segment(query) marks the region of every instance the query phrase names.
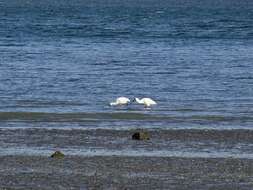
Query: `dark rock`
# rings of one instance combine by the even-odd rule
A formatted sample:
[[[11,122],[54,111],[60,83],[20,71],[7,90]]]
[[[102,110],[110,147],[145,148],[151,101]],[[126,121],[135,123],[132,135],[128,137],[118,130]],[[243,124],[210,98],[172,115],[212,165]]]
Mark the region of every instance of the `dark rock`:
[[[132,137],[133,140],[150,140],[150,136],[148,132],[137,132],[133,134]]]
[[[54,152],[51,156],[51,158],[58,158],[56,159],[60,158],[63,158],[65,156],[62,152],[58,151]]]

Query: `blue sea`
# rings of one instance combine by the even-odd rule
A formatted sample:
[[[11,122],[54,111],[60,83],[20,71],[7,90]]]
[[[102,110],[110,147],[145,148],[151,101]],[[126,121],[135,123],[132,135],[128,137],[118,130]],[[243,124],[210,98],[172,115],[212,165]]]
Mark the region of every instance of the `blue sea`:
[[[126,130],[139,128],[157,130],[234,130],[253,130],[253,1],[249,0],[132,0],[43,0],[0,0],[0,126],[1,130],[34,128],[45,129],[76,129],[80,130],[99,129]],[[131,99],[149,97],[157,101],[157,106],[147,109],[135,103],[125,106],[112,107],[108,104],[121,96],[125,96]]]

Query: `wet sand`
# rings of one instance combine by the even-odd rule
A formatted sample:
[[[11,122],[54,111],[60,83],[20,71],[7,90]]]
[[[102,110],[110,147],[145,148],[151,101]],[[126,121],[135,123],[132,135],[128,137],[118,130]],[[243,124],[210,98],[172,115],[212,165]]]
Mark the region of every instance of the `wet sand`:
[[[228,189],[253,190],[253,161],[252,154],[253,132],[249,130],[187,130],[148,130],[151,135],[151,140],[145,141],[136,141],[131,139],[131,136],[135,130],[103,130],[105,129],[92,130],[70,129],[72,130],[54,129],[40,129],[29,128],[25,129],[0,129],[0,189],[41,189],[45,190],[54,189],[81,189],[85,190],[96,189],[120,190],[131,189],[150,189],[195,190],[210,189],[221,190]],[[50,155],[56,150],[62,150],[66,155],[63,159],[58,159],[50,158]]]
[[[145,156],[194,157],[225,157],[246,158],[253,159],[253,131],[249,130],[206,130],[190,129],[168,130],[148,130],[150,134],[151,138],[149,141],[135,141],[131,139],[132,134],[138,130],[120,130],[98,129],[94,130],[70,129],[54,129],[32,128],[28,128],[24,129],[0,129],[0,155],[11,155],[15,154],[32,155],[44,155],[46,156],[52,152],[59,149],[69,155],[100,156],[108,155],[129,156]]]
[[[62,159],[55,159],[43,156],[0,156],[0,189],[188,189],[192,189],[196,190],[205,189],[230,189],[251,190],[253,186],[253,161],[248,159],[234,159],[230,158],[224,159],[205,158],[153,157],[130,157],[108,156],[80,157],[82,156],[67,156]]]

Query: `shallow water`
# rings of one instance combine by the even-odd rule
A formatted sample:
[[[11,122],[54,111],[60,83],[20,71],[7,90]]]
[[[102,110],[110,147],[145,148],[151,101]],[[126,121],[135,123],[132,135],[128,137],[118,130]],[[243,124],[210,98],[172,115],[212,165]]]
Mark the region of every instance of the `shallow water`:
[[[160,130],[154,129],[150,131],[150,140],[144,141],[140,141],[132,140],[131,137],[135,130],[119,130],[109,129],[83,130],[83,128],[71,130],[55,129],[32,128],[24,129],[14,129],[0,129],[0,156],[9,155],[35,155],[48,156],[57,150],[61,150],[64,154],[77,156],[78,155],[89,157],[94,156],[110,156],[145,157],[164,157],[205,158],[228,158],[253,159],[253,130],[204,130],[188,129]]]
[[[162,0],[156,1],[152,0],[124,1],[112,0],[104,1],[96,0],[51,1],[47,0],[42,2],[35,0],[25,1],[0,1],[0,128],[40,128],[89,129],[100,128],[122,130],[140,128],[173,129],[252,129],[253,119],[253,64],[253,24],[252,1],[208,1]],[[146,109],[141,106],[134,104],[124,107],[110,107],[109,103],[119,96],[126,96],[132,99],[136,97],[151,97],[157,101],[158,105],[151,109]]]

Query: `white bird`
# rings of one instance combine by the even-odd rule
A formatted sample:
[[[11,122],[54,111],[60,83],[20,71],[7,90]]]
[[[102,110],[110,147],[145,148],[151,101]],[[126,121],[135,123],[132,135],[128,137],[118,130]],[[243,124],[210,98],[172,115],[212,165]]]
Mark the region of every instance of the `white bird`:
[[[144,104],[146,106],[144,107],[149,107],[153,105],[154,105],[158,104],[153,100],[150,98],[146,98],[138,99],[140,98],[135,98],[135,101],[140,104]]]
[[[130,103],[130,99],[129,99],[125,97],[120,97],[116,99],[115,102],[111,102],[110,105],[113,106],[122,105],[126,105]]]

